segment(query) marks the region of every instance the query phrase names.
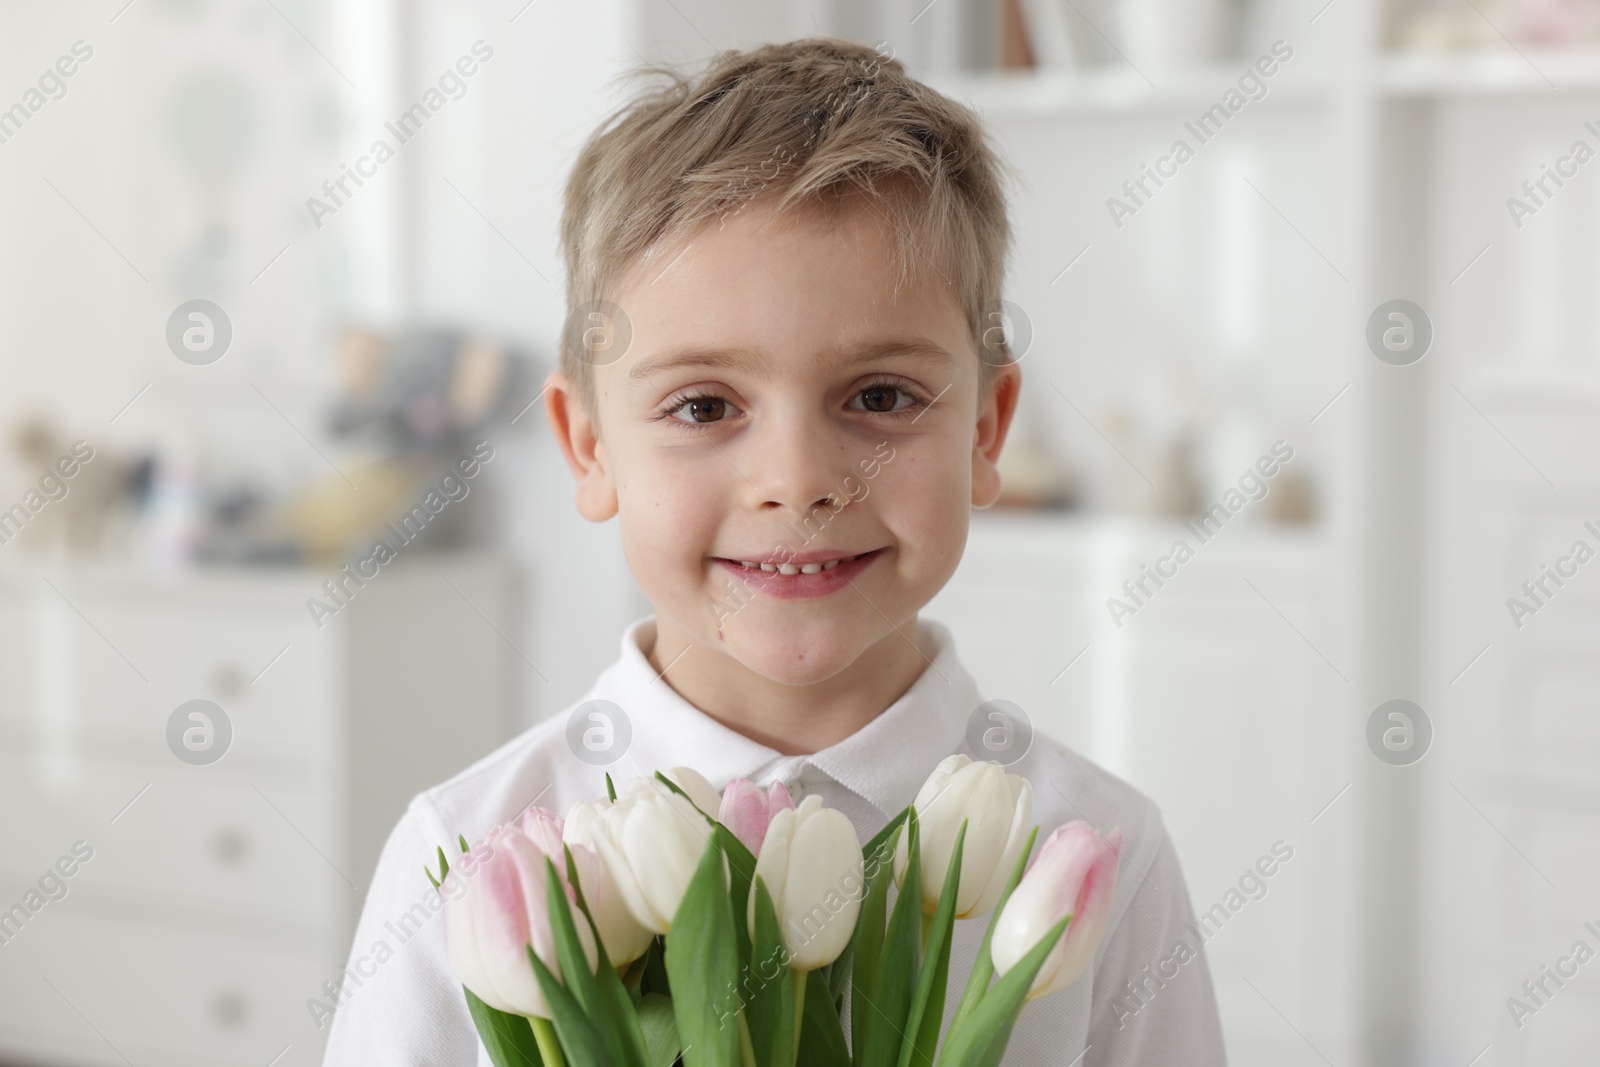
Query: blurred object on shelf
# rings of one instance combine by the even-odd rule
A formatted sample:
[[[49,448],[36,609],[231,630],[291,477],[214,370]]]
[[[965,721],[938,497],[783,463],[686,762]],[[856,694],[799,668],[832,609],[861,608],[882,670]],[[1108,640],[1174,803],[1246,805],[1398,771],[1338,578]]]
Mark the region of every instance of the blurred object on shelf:
[[[141,553],[146,562],[162,570],[186,566],[194,555],[197,544],[205,532],[208,519],[204,475],[200,458],[187,433],[179,426],[168,429],[172,435],[158,451],[152,470],[148,493],[142,501]]]
[[[1103,496],[1103,509],[1114,513],[1146,516],[1160,514],[1160,489],[1150,475],[1159,465],[1157,452],[1131,412],[1125,407],[1113,406],[1097,419],[1099,429],[1117,454],[1108,460]]]
[[[1077,475],[1070,463],[1035,432],[1025,428],[1021,437],[1009,437],[997,463],[1002,482],[1001,492],[994,505],[1003,508],[1051,509],[1058,510],[1075,508],[1080,505],[1080,489]]]
[[[149,460],[125,460],[109,453],[104,443],[71,438],[40,415],[23,420],[13,437],[14,450],[35,481],[14,500],[0,502],[0,543],[15,542],[21,550],[52,555],[94,553],[116,537],[117,527],[129,511],[128,502],[141,500],[148,489],[150,470]]]
[[[1600,46],[1600,0],[1496,0],[1482,4],[1471,0],[1433,0],[1400,15],[1394,37],[1395,47],[1401,51],[1433,54],[1515,47],[1518,42],[1553,49]]]
[[[350,441],[349,456],[324,457],[337,473],[308,484],[269,485],[260,473],[177,425],[162,428],[160,440],[126,456],[115,455],[104,440],[76,442],[40,416],[26,421],[12,442],[34,484],[0,505],[0,546],[16,541],[22,551],[51,555],[72,554],[131,559],[162,570],[195,564],[260,566],[336,560],[384,538],[431,551],[459,548],[488,538],[479,528],[482,495],[455,465],[470,461],[475,474],[483,457],[472,460],[475,445],[503,432],[513,397],[528,392],[534,361],[510,346],[472,332],[435,328],[406,329],[391,335],[361,327],[346,329],[338,341],[341,387],[329,419],[331,432]],[[383,530],[416,515],[405,537]]]
[[[1188,69],[1210,65],[1237,56],[1244,31],[1256,4],[1252,0],[1001,0],[997,5],[999,52],[996,65],[1005,70],[1050,69],[1060,71],[1116,65],[1130,67],[1141,74]]]
[[[1289,525],[1304,525],[1312,523],[1316,517],[1314,481],[1304,470],[1294,471],[1285,470],[1278,477],[1269,496],[1267,517],[1274,523]]]
[[[228,508],[216,512],[195,558],[208,563],[259,564],[337,560],[383,539],[434,551],[461,548],[483,538],[473,526],[483,494],[473,495],[471,481],[452,471],[477,443],[500,431],[513,399],[537,370],[531,357],[507,344],[470,331],[436,327],[407,328],[392,333],[351,325],[340,334],[337,347],[341,391],[334,402],[328,425],[335,435],[349,440],[373,459],[271,501],[244,487],[227,495]],[[414,514],[423,508],[415,530],[403,538],[385,528]],[[449,492],[434,488],[452,477]]]
[[[1244,0],[1118,0],[1117,9],[1118,36],[1127,62],[1138,70],[1162,72],[1196,68],[1217,62],[1234,54],[1245,9]]]
[[[1027,37],[1027,45],[1035,67],[1059,72],[1076,70],[1079,65],[1075,36],[1067,16],[1067,8],[1063,0],[1020,0],[1021,32]]]
[[[1001,0],[1000,7],[1001,28],[999,66],[1006,70],[1027,70],[1036,66],[1036,55],[1030,39],[1030,28],[1024,8],[1024,0]]]
[[[1155,514],[1168,517],[1187,517],[1198,513],[1201,507],[1202,488],[1197,467],[1198,435],[1186,428],[1170,439],[1158,453],[1158,465],[1152,476],[1158,488],[1154,498]]]
[[[343,389],[335,404],[330,426],[337,435],[362,436],[384,452],[393,454],[456,449],[506,411],[513,395],[532,376],[532,360],[504,344],[470,332],[434,327],[409,328],[392,334],[352,325],[340,337],[338,354]]]
[[[410,515],[409,509],[450,469],[455,457],[428,458],[415,456],[377,462],[351,473],[362,491],[354,495],[342,478],[329,478],[302,491],[285,504],[286,525],[305,557],[322,562],[333,561],[354,550],[369,547],[375,537],[395,538],[382,532],[384,524]],[[425,549],[436,550],[460,547],[464,541],[465,507],[442,508],[418,533],[426,533]],[[471,495],[470,487],[462,496],[463,501]]]
[[[1600,38],[1600,4],[1593,0],[1521,0],[1515,7],[1513,23],[1520,39],[1546,47],[1558,48],[1592,45]]]

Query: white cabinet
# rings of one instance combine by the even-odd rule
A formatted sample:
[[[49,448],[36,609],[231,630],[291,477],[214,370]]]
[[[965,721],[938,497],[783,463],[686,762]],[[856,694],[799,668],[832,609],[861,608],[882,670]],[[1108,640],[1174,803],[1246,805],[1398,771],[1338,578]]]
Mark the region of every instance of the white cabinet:
[[[340,969],[379,848],[412,794],[452,774],[500,743],[511,732],[518,591],[513,572],[496,561],[440,558],[384,571],[318,627],[306,605],[330,574],[308,571],[138,573],[111,569],[11,571],[0,574],[0,983],[0,1057],[44,1064],[319,1064],[324,1036],[306,1005]],[[221,708],[232,733],[224,756],[207,765],[190,765],[168,747],[168,721],[180,704],[199,699]]]
[[[1157,803],[1179,855],[1197,914],[1220,902],[1250,865],[1280,839],[1295,851],[1264,891],[1206,945],[1206,951],[1226,1027],[1230,1060],[1241,1063],[1290,1063],[1307,1051],[1273,1008],[1289,1017],[1335,1062],[1352,1062],[1351,867],[1357,811],[1345,791],[1353,776],[1350,723],[1344,718],[1351,653],[1339,622],[1341,592],[1324,538],[1280,527],[1229,527],[1204,544],[1159,588],[1117,626],[1105,602],[1184,537],[1193,548],[1198,540],[1180,524],[992,513],[975,517],[962,565],[925,612],[951,627],[958,651],[986,699],[1009,699],[1026,711],[1034,726],[1133,784]]]

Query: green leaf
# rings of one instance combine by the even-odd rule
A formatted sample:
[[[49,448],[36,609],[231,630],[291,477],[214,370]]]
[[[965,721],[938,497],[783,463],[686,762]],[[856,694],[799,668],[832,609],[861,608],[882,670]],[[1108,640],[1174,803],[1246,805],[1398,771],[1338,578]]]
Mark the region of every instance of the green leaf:
[[[867,885],[856,926],[846,950],[850,955],[848,974],[852,994],[851,1007],[851,1031],[856,1065],[860,1064],[870,1032],[878,1021],[876,1013],[870,1006],[875,990],[885,930],[887,891],[893,876],[893,858],[901,826],[897,820],[886,839],[877,840],[875,856],[869,853],[866,862]],[[830,989],[842,989],[844,978],[836,969],[830,976]]]
[[[891,819],[863,848],[863,854],[864,862],[870,863],[875,852],[887,842],[892,835],[896,833],[907,819],[913,809],[908,806]],[[893,843],[890,841],[890,858],[893,854]]]
[[[465,853],[469,851],[469,847],[467,841],[463,835],[458,834],[458,839],[462,853]]]
[[[469,989],[462,987],[479,1036],[495,1067],[543,1067],[543,1061],[533,1034],[525,1017],[501,1011],[486,1004]]]
[[[740,1063],[737,985],[739,970],[733,913],[724,868],[724,855],[714,836],[702,855],[673,919],[664,961],[673,993],[673,1004],[686,1067],[735,1067]]]
[[[991,988],[965,1020],[953,1026],[938,1061],[939,1067],[990,1067],[998,1063],[1034,979],[1070,922],[1070,916],[1060,921],[1008,972]]]
[[[797,1063],[802,1067],[851,1067],[851,1054],[846,1044],[840,1019],[833,1001],[829,998],[827,984],[818,970],[814,970],[805,975],[807,983]]]
[[[905,876],[891,914],[869,1006],[876,1017],[857,1063],[860,1067],[895,1067],[921,961],[921,924],[920,852],[918,820],[914,809],[907,818],[908,862]]]
[[[995,923],[1022,877],[1040,826],[1034,825],[1019,855],[995,907],[992,912],[966,986],[951,1025],[952,1033],[980,1002],[987,990],[994,971],[990,948]]]
[[[425,874],[435,890],[440,889],[440,884],[438,879],[436,879],[431,869],[425,864],[424,869]]]
[[[552,1022],[567,1060],[573,1065],[606,1064],[615,1062],[605,1044],[569,989],[552,974],[529,945],[527,951],[536,976],[536,980],[550,1009]]]
[[[442,846],[439,846],[437,854],[440,866],[439,882],[443,882],[448,875],[449,871],[449,866]]]
[[[652,940],[645,958],[645,966],[640,983],[641,996],[656,993],[667,996],[671,995],[670,981],[665,966],[665,938],[659,935]]]
[[[883,865],[892,865],[898,833],[909,811],[909,807],[898,814],[863,847],[864,871],[868,879]],[[850,987],[853,970],[856,942],[856,930],[852,930],[852,936],[839,956],[822,970],[836,1005],[841,1005],[845,993]]]
[[[901,1046],[898,1067],[932,1067],[942,1024],[953,929],[961,873],[964,839],[969,823],[964,819],[959,827],[929,935],[906,1027],[906,1037]]]
[[[649,994],[642,998],[638,1008],[638,1018],[646,1046],[646,1067],[673,1067],[682,1047],[678,1035],[672,1002],[668,997],[657,994]]]
[[[577,876],[576,864],[570,847],[562,845],[569,882],[592,935],[597,954],[597,965],[594,974],[598,1008],[590,1007],[591,1018],[601,1025],[602,1034],[616,1033],[622,1047],[623,1061],[629,1067],[644,1067],[646,1055],[644,1039],[638,1023],[634,1001],[609,959],[595,920],[590,912]]]
[[[751,946],[747,920],[750,887],[755,877],[756,858],[742,842],[728,828],[712,820],[713,835],[727,857],[731,876],[730,894],[734,917],[738,959],[745,960],[750,958]]]
[[[576,929],[564,889],[552,860],[546,857],[546,902],[562,980],[586,1016],[593,1018],[598,1014],[599,996],[594,974],[589,969],[589,963]]]
[[[743,990],[749,994],[746,1012],[757,1064],[763,1067],[789,1067],[795,1048],[794,974],[788,965],[789,958],[772,900],[763,881],[758,877],[755,881],[756,907],[755,936]]]
[[[606,786],[608,797],[611,802],[615,803],[617,799],[617,795],[614,784],[608,772],[605,775]]]
[[[595,978],[603,1010],[600,1014],[602,1023],[616,1031],[622,1043],[625,1063],[629,1067],[647,1067],[648,1053],[635,1002],[613,966],[599,937],[598,930],[594,930],[598,961]]]

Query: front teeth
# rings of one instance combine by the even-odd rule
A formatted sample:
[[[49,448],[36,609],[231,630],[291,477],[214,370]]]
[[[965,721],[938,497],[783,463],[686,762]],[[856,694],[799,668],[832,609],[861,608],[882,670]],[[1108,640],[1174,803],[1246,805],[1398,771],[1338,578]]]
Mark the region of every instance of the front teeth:
[[[824,563],[810,563],[802,565],[788,564],[757,563],[749,561],[739,561],[741,567],[745,569],[759,569],[765,572],[773,572],[785,575],[806,574],[813,574],[833,569],[841,562],[848,562],[858,558],[853,556],[843,560],[831,560]]]

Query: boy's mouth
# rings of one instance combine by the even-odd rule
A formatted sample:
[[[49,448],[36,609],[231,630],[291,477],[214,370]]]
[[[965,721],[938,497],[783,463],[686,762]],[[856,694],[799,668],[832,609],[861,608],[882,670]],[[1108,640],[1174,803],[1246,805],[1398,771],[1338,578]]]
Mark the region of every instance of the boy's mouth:
[[[803,598],[827,595],[847,585],[887,549],[880,548],[853,555],[819,552],[797,555],[787,562],[742,560],[714,557],[716,564],[736,575],[747,584],[781,598]]]

